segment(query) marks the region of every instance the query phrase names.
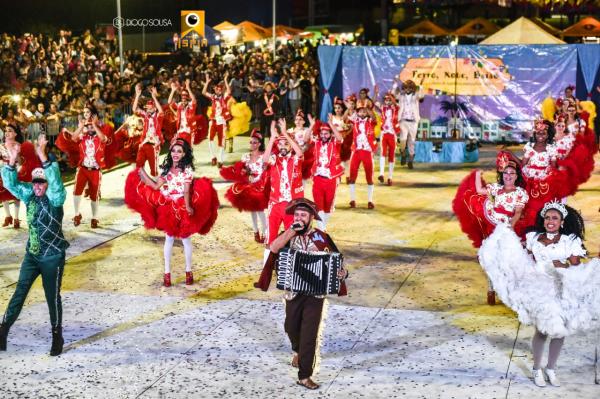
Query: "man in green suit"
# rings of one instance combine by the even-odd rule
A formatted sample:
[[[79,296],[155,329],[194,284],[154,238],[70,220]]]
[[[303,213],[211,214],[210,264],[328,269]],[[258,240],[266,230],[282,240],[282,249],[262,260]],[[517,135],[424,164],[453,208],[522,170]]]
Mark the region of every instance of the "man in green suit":
[[[40,134],[36,147],[36,151],[42,163],[42,168],[35,169],[32,173],[32,183],[25,183],[17,180],[16,164],[20,151],[19,147],[9,151],[9,162],[0,171],[4,186],[18,199],[26,204],[29,230],[29,237],[16,288],[5,313],[0,326],[0,351],[5,351],[7,346],[7,336],[10,328],[19,315],[29,291],[36,278],[41,275],[45,295],[49,310],[52,329],[52,343],[50,355],[57,356],[62,352],[64,341],[62,335],[62,307],[60,291],[65,261],[65,252],[69,244],[65,239],[62,231],[63,205],[66,198],[66,191],[62,182],[57,162],[49,162],[46,152],[47,138]]]

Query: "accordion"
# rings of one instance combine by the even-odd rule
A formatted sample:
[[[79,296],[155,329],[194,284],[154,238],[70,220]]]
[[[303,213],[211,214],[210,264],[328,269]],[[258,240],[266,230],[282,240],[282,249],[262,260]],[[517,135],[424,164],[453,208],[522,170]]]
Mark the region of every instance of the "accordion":
[[[343,267],[343,257],[340,253],[324,252],[309,252],[284,248],[278,253],[277,268],[277,288],[279,289],[307,295],[319,295],[338,294],[340,287],[340,281],[337,276],[338,271]]]

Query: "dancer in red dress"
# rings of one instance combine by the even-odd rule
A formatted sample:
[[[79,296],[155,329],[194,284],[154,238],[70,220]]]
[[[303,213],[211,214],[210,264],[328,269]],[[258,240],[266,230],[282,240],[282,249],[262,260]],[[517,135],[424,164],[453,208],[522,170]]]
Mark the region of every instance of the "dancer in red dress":
[[[150,173],[153,177],[158,175],[158,158],[161,146],[164,141],[162,133],[162,126],[164,117],[164,113],[158,98],[157,90],[153,86],[150,90],[153,99],[147,101],[145,111],[138,107],[138,103],[142,92],[142,87],[139,83],[136,87],[136,92],[132,108],[137,115],[144,118],[144,130],[142,134],[141,142],[137,152],[136,163],[136,168],[143,168],[147,162],[149,163]]]
[[[75,215],[72,220],[75,226],[80,226],[82,219],[80,211],[81,197],[87,186],[86,195],[90,197],[92,215],[91,228],[99,228],[98,212],[101,184],[102,169],[106,167],[105,158],[105,148],[107,141],[106,130],[101,129],[98,119],[98,113],[93,105],[89,104],[83,110],[83,118],[79,122],[78,128],[73,132],[64,129],[56,144],[62,150],[66,152],[71,151],[72,143],[76,143],[78,151],[76,155],[70,152],[69,157],[78,159],[78,164],[73,195]]]
[[[169,106],[176,115],[176,131],[175,138],[182,138],[192,145],[195,141],[196,127],[196,108],[197,104],[196,99],[190,87],[190,80],[186,78],[185,87],[181,92],[180,96],[181,98],[179,103],[172,102],[174,95],[178,88],[177,83],[172,83],[171,88],[171,92],[168,99]]]
[[[519,160],[510,152],[503,151],[498,154],[496,161],[497,173],[497,183],[486,184],[481,175],[481,170],[476,170],[470,173],[460,184],[452,204],[453,210],[459,221],[462,230],[472,241],[474,247],[479,248],[483,240],[491,235],[498,224],[505,224],[514,229],[519,221],[529,199],[528,195],[523,187],[524,183]],[[490,305],[495,305],[495,293],[489,281],[487,300]]]
[[[380,171],[378,179],[380,183],[384,183],[384,165],[387,157],[388,170],[387,185],[390,186],[393,184],[393,174],[395,163],[395,154],[397,138],[400,130],[399,119],[399,108],[395,97],[391,92],[385,93],[383,105],[377,101],[379,94],[377,86],[375,89],[375,98],[376,96],[375,109],[380,113],[382,120],[380,143],[380,148],[379,167]]]
[[[373,153],[376,149],[377,145],[374,130],[376,123],[375,116],[372,109],[365,106],[360,106],[355,114],[350,116],[349,119],[353,125],[353,138],[352,155],[350,165],[350,177],[349,181],[350,193],[350,208],[356,208],[356,197],[355,184],[358,174],[359,167],[362,163],[365,171],[365,175],[368,186],[368,209],[374,209],[373,196],[374,191],[373,174]]]
[[[143,118],[132,115],[115,131],[114,136],[117,150],[116,157],[122,161],[130,164],[136,162],[137,155],[144,129],[144,120]]]
[[[240,211],[246,211],[251,213],[255,241],[259,243],[264,243],[267,224],[266,221],[265,210],[268,206],[269,194],[268,175],[264,165],[264,149],[262,146],[262,136],[256,128],[251,132],[250,139],[250,152],[243,155],[240,161],[229,167],[224,167],[220,169],[220,173],[223,178],[234,182],[226,192],[225,197],[232,205],[232,206]],[[260,231],[258,224],[259,218],[261,226]]]
[[[225,156],[224,141],[227,136],[228,125],[228,121],[232,119],[229,107],[229,101],[231,98],[230,89],[228,83],[228,74],[224,74],[224,81],[215,85],[213,94],[208,93],[208,87],[211,81],[207,72],[202,94],[211,101],[212,112],[210,117],[209,128],[209,149],[211,156],[211,162],[213,166],[222,167],[225,160]],[[218,157],[218,161],[215,152],[213,140],[217,137]]]
[[[269,200],[267,212],[268,226],[265,242],[267,248],[265,252],[265,262],[269,252],[268,247],[277,236],[281,225],[286,229],[291,225],[293,218],[285,212],[286,207],[292,199],[304,197],[304,191],[302,183],[302,168],[303,153],[301,149],[292,137],[287,133],[285,119],[279,119],[279,133],[274,120],[271,125],[271,135],[263,157],[264,166],[269,167],[270,189]],[[271,153],[275,145],[276,147],[275,154]]]
[[[141,214],[145,227],[149,229],[155,228],[165,232],[164,257],[165,266],[164,283],[165,288],[171,286],[171,255],[175,238],[180,238],[183,244],[185,257],[186,285],[193,285],[192,262],[192,245],[190,235],[197,233],[204,235],[208,233],[216,220],[219,201],[211,180],[207,178],[194,178],[193,154],[190,144],[182,139],[176,139],[171,145],[170,149],[161,167],[161,175],[155,180],[146,173],[143,168],[137,168],[128,175],[125,187],[125,202],[128,207]]]
[[[333,122],[333,116],[329,113],[328,120],[329,124],[321,123],[319,129],[319,139],[314,141],[313,152],[314,163],[312,168],[313,182],[312,192],[314,201],[316,205],[320,219],[318,222],[319,230],[326,231],[327,227],[327,223],[334,209],[335,201],[335,196],[340,177],[344,172],[344,168],[341,164],[340,155],[343,139],[342,134],[338,131]]]
[[[24,140],[21,132],[19,128],[16,124],[8,124],[4,130],[4,138],[3,143],[0,143],[0,163],[8,164],[10,157],[10,151],[19,147],[19,159],[17,163],[18,168],[17,177],[20,182],[31,182],[31,173],[36,168],[41,167],[41,164],[36,154],[35,149],[32,143]],[[5,227],[12,225],[16,230],[20,228],[19,210],[21,202],[16,198],[4,187],[0,177],[0,202],[2,202],[5,213],[5,218],[2,226]],[[14,207],[14,218],[10,211],[10,202],[13,201]]]

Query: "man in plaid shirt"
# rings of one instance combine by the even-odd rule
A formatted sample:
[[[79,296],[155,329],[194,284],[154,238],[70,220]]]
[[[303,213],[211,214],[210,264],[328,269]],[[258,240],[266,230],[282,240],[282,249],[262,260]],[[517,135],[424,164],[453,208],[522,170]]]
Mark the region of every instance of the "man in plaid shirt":
[[[5,313],[0,326],[0,351],[6,350],[8,331],[18,317],[30,289],[37,277],[41,274],[43,286],[49,310],[52,329],[52,343],[50,356],[58,356],[62,351],[64,341],[62,335],[62,307],[60,290],[65,261],[65,251],[69,244],[65,239],[62,230],[63,206],[66,196],[66,191],[63,185],[57,163],[49,161],[46,152],[47,138],[40,135],[35,149],[43,167],[35,169],[32,173],[32,183],[24,183],[17,180],[16,162],[19,156],[20,147],[10,151],[8,164],[2,168],[1,174],[5,187],[17,198],[27,205],[27,219],[29,227],[29,237],[16,288]]]

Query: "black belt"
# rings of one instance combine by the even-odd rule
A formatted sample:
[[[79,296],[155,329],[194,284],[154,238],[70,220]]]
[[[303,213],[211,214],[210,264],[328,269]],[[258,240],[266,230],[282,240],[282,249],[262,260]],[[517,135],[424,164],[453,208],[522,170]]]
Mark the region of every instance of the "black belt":
[[[100,170],[100,168],[97,168],[87,167],[83,165],[80,165],[81,167],[86,169],[92,171]]]

